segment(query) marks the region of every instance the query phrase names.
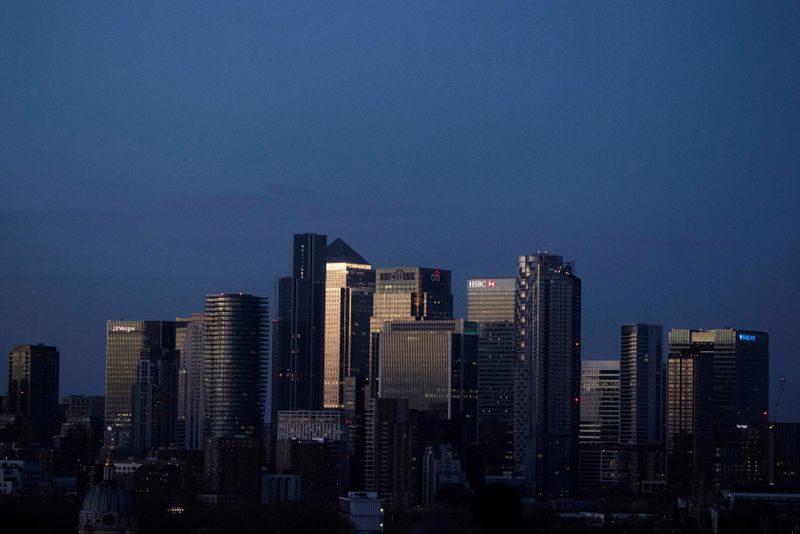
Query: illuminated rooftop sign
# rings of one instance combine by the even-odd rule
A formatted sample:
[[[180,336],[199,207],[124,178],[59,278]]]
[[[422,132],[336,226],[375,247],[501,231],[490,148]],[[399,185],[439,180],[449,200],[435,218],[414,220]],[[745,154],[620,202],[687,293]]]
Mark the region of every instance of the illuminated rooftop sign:
[[[111,331],[114,332],[122,332],[129,333],[134,331],[137,329],[133,326],[114,325]]]
[[[492,280],[469,280],[468,285],[469,288],[492,288],[496,287],[496,281]]]
[[[738,334],[738,339],[742,341],[747,341],[752,342],[756,341],[756,335],[752,334],[745,334],[742,333]]]

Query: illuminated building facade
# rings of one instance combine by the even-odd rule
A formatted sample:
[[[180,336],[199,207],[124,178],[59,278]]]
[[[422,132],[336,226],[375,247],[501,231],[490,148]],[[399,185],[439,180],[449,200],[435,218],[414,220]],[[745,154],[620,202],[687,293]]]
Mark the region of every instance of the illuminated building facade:
[[[373,303],[373,312],[370,322],[369,392],[373,395],[377,394],[378,388],[380,332],[385,321],[397,320],[406,321],[451,320],[453,316],[453,301],[451,283],[451,272],[447,270],[416,267],[405,267],[401,268],[378,268],[376,275],[376,286]]]
[[[369,353],[369,327],[375,287],[375,273],[368,262],[341,239],[337,239],[328,246],[327,253],[325,296],[324,407],[331,409],[345,408],[346,381],[354,382],[354,386],[363,385],[368,373]]]
[[[616,487],[621,481],[619,443],[620,417],[620,360],[594,360],[582,362],[581,379],[579,444],[580,469],[579,474],[579,487],[581,491],[596,489],[600,487]]]
[[[175,351],[175,321],[107,321],[106,342],[106,376],[105,415],[106,433],[105,442],[106,446],[131,447],[133,443],[132,434],[133,412],[133,390],[137,375],[137,369],[140,360],[161,355],[163,351]]]
[[[697,493],[707,490],[717,490],[740,482],[743,464],[746,458],[750,433],[740,431],[766,425],[768,413],[768,334],[764,332],[724,328],[711,330],[674,329],[670,331],[667,377],[667,482],[676,489]]]

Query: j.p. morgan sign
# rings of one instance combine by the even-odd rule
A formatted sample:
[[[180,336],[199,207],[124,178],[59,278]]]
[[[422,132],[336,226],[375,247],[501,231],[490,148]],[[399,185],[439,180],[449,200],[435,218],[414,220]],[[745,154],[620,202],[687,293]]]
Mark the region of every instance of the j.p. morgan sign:
[[[468,280],[468,288],[492,288],[496,287],[496,282],[493,280]]]
[[[114,332],[120,332],[129,333],[134,331],[137,329],[133,326],[115,325],[113,325],[111,331]]]

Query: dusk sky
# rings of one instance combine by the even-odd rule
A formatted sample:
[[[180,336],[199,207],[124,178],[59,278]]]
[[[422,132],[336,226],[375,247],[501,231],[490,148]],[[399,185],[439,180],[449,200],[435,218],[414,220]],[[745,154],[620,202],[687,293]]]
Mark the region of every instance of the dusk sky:
[[[457,316],[465,316],[467,276],[514,276],[518,255],[548,249],[573,260],[583,283],[583,358],[619,358],[619,324],[650,321],[672,327],[711,328],[729,326],[769,331],[771,407],[782,375],[788,382],[778,419],[800,420],[800,2],[468,2],[445,3],[253,2],[5,2],[0,21],[0,394],[6,394],[8,348],[17,343],[55,344],[61,352],[61,393],[104,393],[107,319],[170,319],[202,310],[204,294],[225,291],[274,296],[275,278],[290,272],[292,233],[316,232],[342,238],[377,267],[420,265],[452,269]]]

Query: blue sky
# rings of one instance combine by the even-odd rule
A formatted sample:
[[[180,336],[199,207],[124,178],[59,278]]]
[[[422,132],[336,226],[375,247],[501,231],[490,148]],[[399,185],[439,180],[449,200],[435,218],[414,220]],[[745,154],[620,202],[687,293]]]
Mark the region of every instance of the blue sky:
[[[585,359],[617,357],[620,323],[639,321],[682,327],[738,326],[771,332],[771,387],[786,375],[788,386],[780,417],[800,420],[796,341],[800,286],[796,267],[800,261],[800,36],[800,5],[793,2],[654,3],[649,2],[361,3],[172,2],[168,3],[27,2],[5,6],[0,22],[0,300],[0,347],[39,341],[58,345],[62,354],[62,394],[104,391],[104,323],[111,318],[166,319],[200,310],[204,293],[239,290],[273,296],[274,279],[289,271],[292,232],[315,231],[344,239],[376,266],[420,264],[453,270],[457,313],[464,314],[467,276],[513,275],[518,255],[547,248],[573,260],[584,287],[583,344]]]

